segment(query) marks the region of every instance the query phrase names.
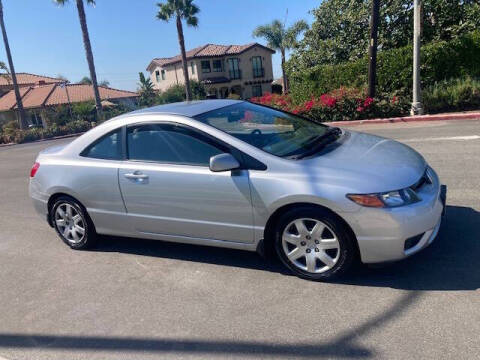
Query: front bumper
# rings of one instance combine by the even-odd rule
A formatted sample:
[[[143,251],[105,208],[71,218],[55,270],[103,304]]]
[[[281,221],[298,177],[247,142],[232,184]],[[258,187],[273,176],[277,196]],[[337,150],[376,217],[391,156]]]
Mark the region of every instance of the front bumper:
[[[445,213],[446,207],[446,186],[440,186],[436,177],[436,182],[421,195],[422,201],[418,203],[396,208],[386,209],[362,208],[358,213],[352,214],[348,221],[357,237],[362,263],[374,263],[394,261],[402,259],[412,255],[423,249],[433,242],[437,235],[441,224],[442,217]],[[410,247],[406,248],[405,241],[413,237],[417,237],[417,241]]]

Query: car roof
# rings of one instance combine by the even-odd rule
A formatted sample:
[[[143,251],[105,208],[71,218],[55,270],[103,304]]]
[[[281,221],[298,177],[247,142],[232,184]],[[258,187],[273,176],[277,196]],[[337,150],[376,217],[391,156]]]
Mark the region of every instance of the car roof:
[[[209,100],[203,100],[184,102],[171,103],[138,110],[125,114],[126,115],[171,114],[180,115],[188,117],[193,117],[197,115],[224,107],[243,102],[238,100],[220,99],[213,99]]]

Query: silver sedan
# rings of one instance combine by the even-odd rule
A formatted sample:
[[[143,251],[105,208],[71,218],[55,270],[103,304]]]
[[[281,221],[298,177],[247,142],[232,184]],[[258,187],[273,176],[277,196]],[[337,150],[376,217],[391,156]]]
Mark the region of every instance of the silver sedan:
[[[49,148],[39,154],[31,170],[29,191],[36,209],[56,231],[62,240],[73,249],[83,249],[93,245],[99,234],[124,236],[241,249],[276,255],[292,272],[301,277],[316,280],[330,279],[343,273],[358,259],[367,264],[403,259],[428,246],[436,238],[445,204],[446,189],[421,155],[407,146],[389,139],[326,126],[299,116],[243,101],[225,100],[207,100],[187,103],[168,104],[123,115],[99,125],[65,146]]]

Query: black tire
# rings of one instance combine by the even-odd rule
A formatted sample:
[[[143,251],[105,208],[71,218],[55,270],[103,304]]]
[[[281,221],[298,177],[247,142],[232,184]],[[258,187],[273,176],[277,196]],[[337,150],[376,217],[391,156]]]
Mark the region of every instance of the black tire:
[[[59,196],[55,201],[51,208],[50,215],[51,222],[55,230],[64,243],[68,245],[71,249],[80,250],[90,248],[97,242],[97,235],[93,224],[84,207],[74,199],[68,196]],[[64,236],[65,227],[57,223],[57,211],[60,207],[63,211],[67,205],[73,208],[72,213],[78,214],[80,217],[82,225],[79,229],[83,229],[83,234],[77,231],[79,222],[77,217],[73,216],[78,220],[70,219],[68,220],[72,225],[72,230],[68,231],[67,237]],[[81,239],[75,240],[72,235],[74,233]],[[58,220],[62,220],[60,217]]]
[[[299,277],[310,280],[319,281],[326,281],[336,279],[346,272],[352,265],[357,257],[357,253],[356,240],[342,220],[328,210],[311,206],[301,206],[303,207],[294,208],[281,215],[276,223],[274,243],[276,252],[283,264]],[[311,272],[301,269],[290,260],[285,252],[282,237],[286,228],[298,219],[311,219],[320,221],[328,227],[326,231],[334,234],[338,242],[340,248],[334,251],[336,262],[330,269],[319,273]],[[314,259],[316,263],[314,268],[320,264],[326,265]],[[312,249],[312,250],[317,251],[317,249]],[[318,245],[311,245],[315,247]]]

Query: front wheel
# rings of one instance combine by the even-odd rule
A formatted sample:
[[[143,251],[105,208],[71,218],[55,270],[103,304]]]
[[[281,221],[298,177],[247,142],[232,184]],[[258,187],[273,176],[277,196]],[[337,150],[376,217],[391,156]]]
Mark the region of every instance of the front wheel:
[[[288,211],[279,218],[275,235],[275,248],[280,259],[293,273],[300,277],[311,280],[330,280],[344,273],[352,264],[356,255],[355,240],[345,226],[336,216],[325,210],[313,207],[302,207]]]
[[[62,196],[57,199],[52,208],[51,215],[52,222],[57,233],[64,242],[73,249],[85,249],[93,245],[96,240],[96,233],[93,225],[83,207],[74,199],[66,196]]]

